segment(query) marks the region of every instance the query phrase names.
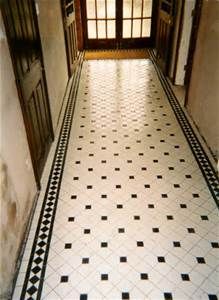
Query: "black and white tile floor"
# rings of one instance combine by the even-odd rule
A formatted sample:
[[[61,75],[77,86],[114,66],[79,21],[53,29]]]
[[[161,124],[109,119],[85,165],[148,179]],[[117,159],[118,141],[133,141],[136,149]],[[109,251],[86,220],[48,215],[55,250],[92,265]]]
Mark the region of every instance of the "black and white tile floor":
[[[67,118],[63,124],[45,198],[41,195],[38,204],[12,299],[70,299],[148,299],[152,300],[165,299],[185,300],[190,299],[219,300],[219,277],[218,273],[219,251],[218,235],[219,225],[218,210],[212,195],[192,151],[174,114],[159,80],[153,64],[150,60],[109,60],[105,61],[86,61],[83,65],[76,105],[72,122],[71,118],[74,107],[72,103],[68,105]]]

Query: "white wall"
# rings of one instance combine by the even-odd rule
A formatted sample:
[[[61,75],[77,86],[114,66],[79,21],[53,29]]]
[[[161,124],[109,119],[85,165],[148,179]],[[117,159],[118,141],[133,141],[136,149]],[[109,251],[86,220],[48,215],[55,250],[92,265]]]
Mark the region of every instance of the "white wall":
[[[35,0],[38,5],[38,19],[40,35],[41,39],[44,62],[49,96],[51,111],[53,126],[54,130],[56,130],[59,115],[63,99],[68,80],[68,75],[66,54],[62,16],[60,0]]]
[[[205,139],[208,145],[217,159],[219,158],[219,2],[214,0],[210,1],[203,1],[203,5],[195,53],[194,56],[193,66],[189,92],[187,108],[194,121],[199,129],[200,132]]]
[[[37,190],[26,136],[21,109],[18,97],[10,55],[1,14],[0,11],[0,57],[5,58],[0,60],[0,181],[0,221],[0,238],[1,242],[0,251],[0,298],[9,299],[5,295],[9,292],[15,269],[15,265],[23,236]]]

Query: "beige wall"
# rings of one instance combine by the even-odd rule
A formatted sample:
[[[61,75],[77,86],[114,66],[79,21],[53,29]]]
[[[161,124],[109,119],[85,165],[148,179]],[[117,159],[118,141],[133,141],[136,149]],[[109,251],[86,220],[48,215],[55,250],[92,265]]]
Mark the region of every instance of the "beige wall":
[[[189,93],[187,108],[193,119],[215,156],[219,157],[219,2],[215,0],[210,1],[203,1],[203,5],[198,36],[194,58],[192,74]]]
[[[1,242],[0,253],[0,295],[9,292],[11,281],[13,277],[18,253],[20,246],[33,203],[34,198],[36,194],[36,187],[27,140],[25,128],[24,127],[22,114],[18,97],[13,70],[1,14],[0,15],[0,57],[5,59],[0,59],[0,211],[0,238]]]
[[[64,95],[68,80],[67,62],[66,55],[64,35],[63,25],[62,18],[60,0],[37,0],[36,2],[38,5],[38,20],[43,53],[48,90],[53,124],[53,128],[56,129],[58,118],[60,111]]]

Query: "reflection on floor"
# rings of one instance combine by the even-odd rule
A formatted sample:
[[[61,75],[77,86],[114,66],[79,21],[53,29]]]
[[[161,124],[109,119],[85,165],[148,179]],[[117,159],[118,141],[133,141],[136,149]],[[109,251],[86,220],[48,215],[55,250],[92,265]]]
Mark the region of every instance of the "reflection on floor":
[[[219,248],[217,233],[219,224],[217,207],[179,124],[174,114],[150,60],[108,60],[106,61],[84,61],[69,142],[68,136],[73,108],[70,103],[56,155],[42,211],[41,210],[42,201],[39,201],[14,293],[14,299],[153,299],[205,299],[216,300],[219,292],[217,263]],[[62,171],[66,146],[68,142],[66,161]],[[59,190],[59,181],[63,170],[63,176]]]

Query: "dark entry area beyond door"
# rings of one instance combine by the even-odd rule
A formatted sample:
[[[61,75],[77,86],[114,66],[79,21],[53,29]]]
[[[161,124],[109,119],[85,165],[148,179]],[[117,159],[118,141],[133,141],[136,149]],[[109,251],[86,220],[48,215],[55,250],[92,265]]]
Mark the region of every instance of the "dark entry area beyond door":
[[[26,130],[34,171],[38,186],[40,186],[40,179],[50,146],[53,139],[53,133],[47,89],[41,51],[41,44],[39,36],[35,5],[34,0],[21,0],[17,1],[13,0],[8,0],[3,2],[2,9],[4,21],[10,48],[18,91]]]
[[[157,0],[82,0],[81,3],[84,35],[85,49],[98,48],[144,48],[148,46],[153,46],[156,26],[156,6]]]

